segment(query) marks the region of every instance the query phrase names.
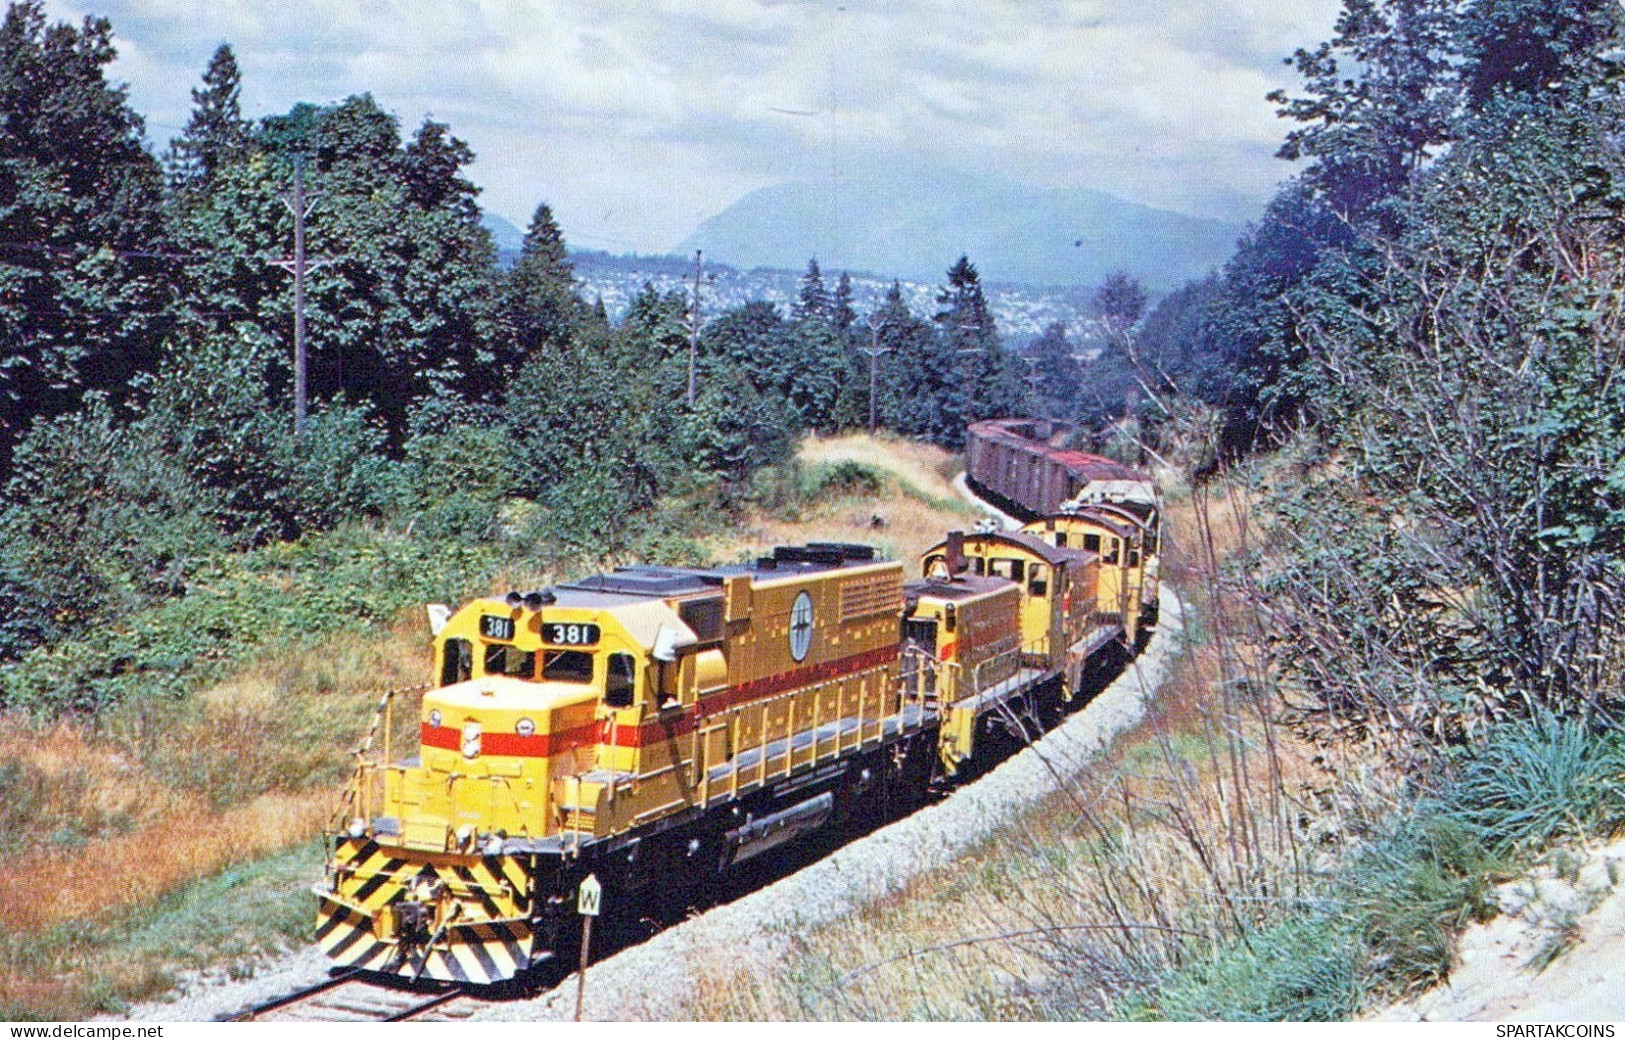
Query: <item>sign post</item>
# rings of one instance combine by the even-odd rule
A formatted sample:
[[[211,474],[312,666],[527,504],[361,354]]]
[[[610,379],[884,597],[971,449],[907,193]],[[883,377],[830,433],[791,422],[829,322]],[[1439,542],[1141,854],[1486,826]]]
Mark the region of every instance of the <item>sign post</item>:
[[[583,925],[575,1018],[576,1023],[581,1021],[584,997],[586,971],[589,963],[592,922],[600,912],[602,887],[595,875],[590,875],[581,882],[578,892],[578,914],[582,917]]]

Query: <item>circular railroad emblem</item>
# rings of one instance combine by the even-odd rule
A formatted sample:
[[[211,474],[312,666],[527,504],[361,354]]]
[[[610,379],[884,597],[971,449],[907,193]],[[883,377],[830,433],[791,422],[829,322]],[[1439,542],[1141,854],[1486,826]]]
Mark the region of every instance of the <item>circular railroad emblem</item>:
[[[791,656],[797,662],[803,661],[807,656],[811,645],[813,630],[813,603],[809,592],[802,590],[797,596],[793,604],[790,620],[789,641]]]

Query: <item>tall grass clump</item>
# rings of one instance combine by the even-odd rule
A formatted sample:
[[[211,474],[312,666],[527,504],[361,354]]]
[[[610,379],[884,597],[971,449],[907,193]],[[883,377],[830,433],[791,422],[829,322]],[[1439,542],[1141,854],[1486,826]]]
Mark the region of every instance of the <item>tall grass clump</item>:
[[[1193,1021],[1345,1021],[1358,1009],[1363,991],[1361,943],[1347,921],[1325,914],[1312,914],[1259,930],[1244,944],[1229,945],[1169,977],[1156,989],[1154,1001],[1134,1002],[1124,1009],[1124,1017],[1134,1020]]]
[[[1564,718],[1547,711],[1538,711],[1528,720],[1498,728],[1483,747],[1466,759],[1441,808],[1479,836],[1486,846],[1502,854],[1535,848],[1556,838],[1577,838],[1612,835],[1625,826],[1625,740],[1617,730],[1600,730],[1578,718]]]

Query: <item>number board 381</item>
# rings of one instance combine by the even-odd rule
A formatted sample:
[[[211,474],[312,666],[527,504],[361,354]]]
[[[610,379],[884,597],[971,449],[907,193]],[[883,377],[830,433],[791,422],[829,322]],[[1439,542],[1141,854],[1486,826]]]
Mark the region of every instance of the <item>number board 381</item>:
[[[594,646],[600,641],[601,633],[598,625],[591,623],[553,622],[543,624],[541,630],[542,642],[550,645],[565,646]]]

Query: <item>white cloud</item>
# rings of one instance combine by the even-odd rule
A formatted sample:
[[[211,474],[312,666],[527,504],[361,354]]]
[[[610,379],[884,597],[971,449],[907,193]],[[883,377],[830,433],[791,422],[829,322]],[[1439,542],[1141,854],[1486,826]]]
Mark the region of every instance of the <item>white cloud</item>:
[[[257,0],[48,0],[52,16],[108,15],[122,54],[116,69],[160,145],[188,118],[189,96],[216,44],[230,41],[244,71],[244,102],[252,116],[285,110],[298,100],[325,102],[367,90],[401,118],[407,134],[426,114],[447,121],[480,155],[472,172],[490,208],[522,224],[538,201],[549,200],[572,241],[615,248],[664,249],[745,191],[780,180],[830,178],[851,167],[971,168],[1045,186],[1093,186],[1140,202],[1235,217],[1254,210],[1288,169],[1271,157],[1283,131],[1262,95],[1291,81],[1281,58],[1330,34],[1337,0],[1119,0],[942,2],[938,0],[568,0],[339,0],[270,4]]]

